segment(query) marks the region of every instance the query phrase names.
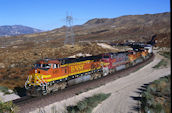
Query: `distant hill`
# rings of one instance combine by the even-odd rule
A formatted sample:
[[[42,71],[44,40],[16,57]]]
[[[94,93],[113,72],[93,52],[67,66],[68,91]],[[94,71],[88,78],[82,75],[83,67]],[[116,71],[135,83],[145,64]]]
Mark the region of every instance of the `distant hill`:
[[[37,29],[25,26],[19,25],[10,25],[12,26],[8,25],[3,25],[5,26],[0,26],[0,36],[14,36],[24,34],[29,34],[41,32],[42,30]]]
[[[120,42],[130,40],[146,42],[150,40],[152,36],[156,34],[157,36],[158,42],[158,46],[166,46],[170,47],[171,34],[170,21],[170,12],[165,12],[163,13],[152,14],[136,15],[128,15],[122,16],[115,18],[98,18],[92,19],[81,25],[77,25],[73,26],[75,41],[99,41]],[[60,44],[63,45],[66,34],[66,27],[64,26],[60,28],[59,28],[49,31],[39,33],[22,35],[18,36],[15,36],[7,38],[0,38],[0,45],[6,46],[11,45],[17,45],[29,43],[38,43],[43,46],[56,46]]]

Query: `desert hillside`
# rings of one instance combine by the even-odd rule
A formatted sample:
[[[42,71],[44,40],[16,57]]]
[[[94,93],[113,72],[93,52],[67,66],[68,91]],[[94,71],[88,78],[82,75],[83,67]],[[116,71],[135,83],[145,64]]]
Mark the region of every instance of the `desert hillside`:
[[[74,55],[79,53],[86,54],[90,54],[94,55],[106,52],[113,52],[117,50],[115,50],[104,48],[98,45],[94,42],[96,41],[123,42],[127,40],[142,41],[148,41],[151,39],[152,35],[157,34],[157,46],[164,47],[170,47],[170,34],[171,36],[170,27],[170,13],[161,13],[157,14],[133,15],[128,15],[110,19],[108,18],[99,19],[97,18],[90,20],[82,25],[73,26],[73,30],[75,35],[75,46],[73,47],[67,46],[63,46],[66,30],[66,26],[59,28],[55,29],[51,31],[44,32],[17,36],[5,37],[0,37],[0,85],[4,86],[8,86],[10,88],[19,87],[23,87],[26,79],[28,75],[28,71],[37,60],[44,58],[62,58]],[[91,43],[88,41],[94,41]]]
[[[170,28],[170,15],[169,11],[164,13],[153,14],[135,15],[129,15],[123,16],[116,18],[97,18],[90,20],[84,24],[83,25],[79,25],[73,26],[73,30],[75,35],[75,41],[85,41],[92,40],[90,41],[101,40],[119,42],[127,40],[143,41],[147,41],[150,40],[152,35],[157,34],[158,44],[156,45],[161,46],[165,46],[169,47],[170,45],[170,33],[171,35]],[[66,28],[64,25],[63,27],[55,29],[50,31],[33,34],[24,35],[9,37],[4,37],[0,38],[0,46],[22,45],[25,44],[26,47],[29,42],[29,44],[41,45],[44,46],[46,41],[46,46],[48,45],[47,44],[52,46],[55,45],[63,44],[64,38],[65,38]]]

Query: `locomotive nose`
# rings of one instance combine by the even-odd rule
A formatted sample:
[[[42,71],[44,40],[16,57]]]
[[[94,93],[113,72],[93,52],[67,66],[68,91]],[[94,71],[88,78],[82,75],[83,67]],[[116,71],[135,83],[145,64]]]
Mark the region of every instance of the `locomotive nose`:
[[[29,76],[30,81],[32,84],[36,83],[36,78],[38,71],[37,69],[34,69],[30,71]]]
[[[31,76],[31,83],[35,83],[35,75],[34,72]]]

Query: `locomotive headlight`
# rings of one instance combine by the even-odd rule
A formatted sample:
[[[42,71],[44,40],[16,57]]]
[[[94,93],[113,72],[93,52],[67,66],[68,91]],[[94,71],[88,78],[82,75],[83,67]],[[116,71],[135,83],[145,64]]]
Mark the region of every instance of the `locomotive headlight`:
[[[37,73],[37,70],[35,70],[35,73]]]

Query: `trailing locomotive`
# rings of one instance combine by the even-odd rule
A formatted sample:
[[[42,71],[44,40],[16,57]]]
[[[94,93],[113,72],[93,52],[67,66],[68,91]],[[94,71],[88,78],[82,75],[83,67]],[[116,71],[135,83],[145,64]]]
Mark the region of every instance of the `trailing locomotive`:
[[[40,60],[35,63],[34,67],[29,73],[28,79],[25,83],[25,87],[27,91],[27,95],[34,96],[47,95],[45,94],[49,93],[63,89],[70,85],[76,84],[90,80],[96,79],[114,72],[124,69],[142,62],[148,58],[149,58],[152,53],[153,52],[149,50],[152,48],[147,47],[143,48],[138,51],[129,51],[113,53],[106,53],[99,55],[95,56],[91,56],[76,58],[72,58],[52,59],[46,59]]]

